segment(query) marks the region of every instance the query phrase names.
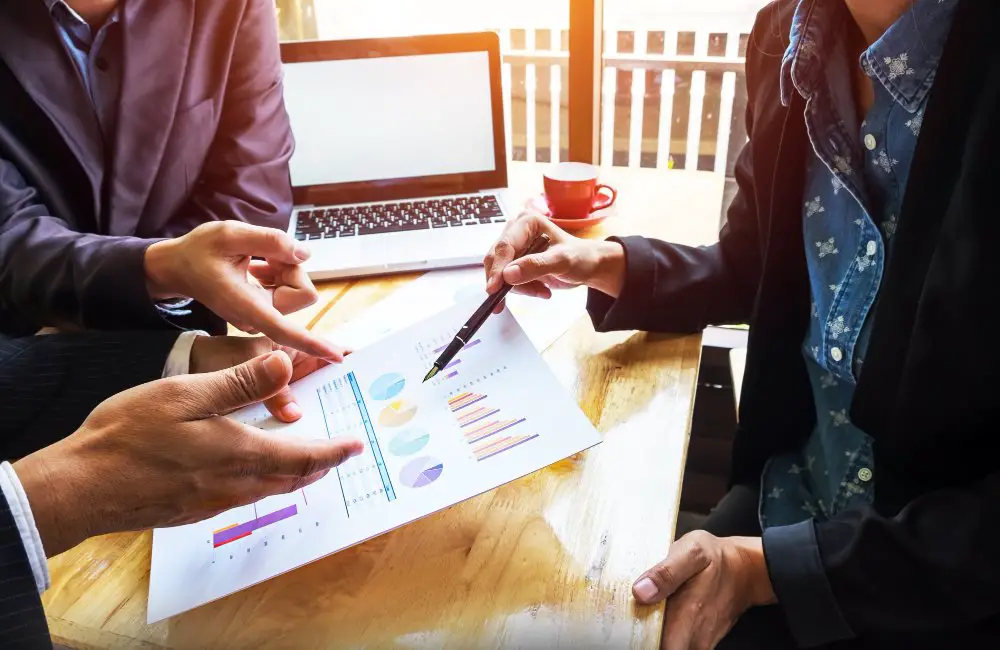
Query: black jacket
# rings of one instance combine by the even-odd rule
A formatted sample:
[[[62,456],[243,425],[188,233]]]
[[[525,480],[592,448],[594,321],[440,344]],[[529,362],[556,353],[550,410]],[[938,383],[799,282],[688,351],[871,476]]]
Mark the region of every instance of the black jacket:
[[[873,332],[851,411],[852,422],[874,438],[875,506],[852,511],[827,522],[805,522],[786,535],[763,535],[771,578],[795,636],[803,646],[852,637],[879,639],[881,647],[996,647],[1000,640],[1000,436],[1000,352],[994,339],[1000,278],[1000,48],[995,40],[1000,24],[1000,1],[962,0],[932,89],[876,311]],[[802,229],[806,139],[802,98],[795,94],[791,108],[782,107],[779,91],[780,68],[797,0],[778,0],[760,12],[747,50],[748,142],[735,168],[739,190],[717,245],[697,249],[640,238],[625,239],[628,274],[624,291],[616,302],[592,292],[589,309],[598,329],[637,329],[693,333],[712,323],[749,322],[751,330],[731,481],[756,486],[767,458],[802,446],[815,425],[815,410],[801,347],[810,317],[810,297]]]

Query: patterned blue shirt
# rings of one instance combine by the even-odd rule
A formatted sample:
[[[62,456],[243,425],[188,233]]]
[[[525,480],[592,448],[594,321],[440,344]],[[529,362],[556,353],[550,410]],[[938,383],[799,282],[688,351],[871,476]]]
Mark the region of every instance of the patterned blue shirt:
[[[81,81],[87,91],[101,127],[106,144],[112,142],[116,129],[122,74],[122,49],[119,10],[115,8],[100,28],[95,33],[84,19],[62,0],[44,0],[51,15],[58,34],[81,77]]]
[[[811,150],[807,152],[804,218],[804,240],[812,297],[812,317],[803,350],[813,390],[817,423],[803,450],[771,458],[762,475],[760,517],[762,527],[787,526],[810,518],[825,520],[852,507],[873,502],[876,476],[871,438],[851,423],[849,414],[857,379],[861,373],[872,324],[872,317],[928,99],[958,0],[919,0],[860,56],[860,67],[873,82],[875,101],[859,125],[853,87],[854,64],[846,43],[851,17],[842,0],[800,0],[793,23],[791,41],[783,60],[781,84],[782,100],[787,106],[794,91],[806,100],[805,119]]]

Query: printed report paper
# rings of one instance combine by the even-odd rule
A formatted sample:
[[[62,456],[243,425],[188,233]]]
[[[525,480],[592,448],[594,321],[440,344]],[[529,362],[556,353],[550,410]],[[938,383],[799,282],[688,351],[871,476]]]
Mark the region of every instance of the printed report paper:
[[[155,622],[220,598],[376,536],[538,470],[599,443],[599,434],[558,382],[509,311],[490,318],[466,348],[433,381],[420,383],[425,373],[468,316],[468,304],[460,304],[351,355],[342,365],[330,366],[294,384],[292,388],[305,415],[290,426],[277,422],[260,405],[235,412],[231,417],[264,429],[312,439],[350,435],[365,442],[365,452],[335,469],[319,481],[297,492],[266,498],[199,523],[154,531],[147,621]]]

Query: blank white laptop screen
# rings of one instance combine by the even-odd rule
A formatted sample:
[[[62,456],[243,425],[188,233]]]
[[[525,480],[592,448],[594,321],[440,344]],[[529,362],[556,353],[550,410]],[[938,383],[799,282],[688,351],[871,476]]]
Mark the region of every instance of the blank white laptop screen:
[[[285,100],[297,146],[290,163],[292,184],[296,187],[490,171],[496,169],[488,52],[484,51],[284,64]]]

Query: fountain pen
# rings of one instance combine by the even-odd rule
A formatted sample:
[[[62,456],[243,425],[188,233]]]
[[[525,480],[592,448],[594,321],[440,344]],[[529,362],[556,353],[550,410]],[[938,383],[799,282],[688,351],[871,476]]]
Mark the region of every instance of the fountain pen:
[[[462,327],[432,366],[422,382],[428,381],[444,369],[467,344],[514,286],[504,282],[500,290],[487,298]],[[550,242],[550,236],[541,233],[532,243],[523,256],[535,255],[546,249]]]

